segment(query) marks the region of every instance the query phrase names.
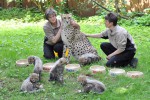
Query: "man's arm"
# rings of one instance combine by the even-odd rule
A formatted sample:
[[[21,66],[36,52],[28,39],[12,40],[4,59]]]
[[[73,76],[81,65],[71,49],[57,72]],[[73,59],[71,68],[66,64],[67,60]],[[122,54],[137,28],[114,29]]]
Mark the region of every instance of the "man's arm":
[[[94,34],[85,34],[86,37],[99,38],[108,37],[108,30],[106,28],[106,30],[100,33]]]
[[[100,33],[96,34],[85,34],[86,37],[99,38],[103,37],[102,34],[98,34]]]
[[[121,53],[125,50],[127,42],[127,38],[126,34],[122,34],[124,33],[121,34],[116,36],[116,43],[118,48],[117,49],[117,50],[107,56],[106,58],[109,59],[113,56]]]
[[[117,50],[110,54],[106,57],[108,60],[113,56],[114,56],[123,52],[125,50],[118,49]]]

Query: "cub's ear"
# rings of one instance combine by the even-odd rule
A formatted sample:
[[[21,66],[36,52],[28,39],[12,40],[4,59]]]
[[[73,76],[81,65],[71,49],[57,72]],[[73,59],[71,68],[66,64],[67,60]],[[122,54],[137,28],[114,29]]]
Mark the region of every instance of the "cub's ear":
[[[63,60],[63,58],[58,59],[60,60],[61,63]]]
[[[60,61],[61,65],[63,62],[64,61]]]

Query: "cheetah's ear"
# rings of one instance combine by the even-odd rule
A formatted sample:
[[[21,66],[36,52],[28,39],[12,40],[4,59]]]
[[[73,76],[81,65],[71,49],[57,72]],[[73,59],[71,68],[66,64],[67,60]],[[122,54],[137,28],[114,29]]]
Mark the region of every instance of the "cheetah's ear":
[[[62,19],[63,14],[60,14],[60,15]]]
[[[69,17],[72,17],[72,13],[69,13]]]

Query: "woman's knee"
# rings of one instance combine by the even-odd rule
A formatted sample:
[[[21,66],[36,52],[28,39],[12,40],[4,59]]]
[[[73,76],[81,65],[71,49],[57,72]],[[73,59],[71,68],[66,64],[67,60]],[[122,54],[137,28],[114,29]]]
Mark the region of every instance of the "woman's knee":
[[[111,60],[107,61],[106,66],[109,67],[114,67],[116,63],[115,61],[109,61]]]
[[[57,44],[54,46],[54,50],[57,52],[63,51],[63,44]]]
[[[54,59],[56,57],[54,55],[46,54],[42,55],[47,59]]]
[[[44,48],[43,53],[44,51],[44,55],[43,56],[47,59],[51,59],[55,58],[54,51],[50,49],[46,48]]]

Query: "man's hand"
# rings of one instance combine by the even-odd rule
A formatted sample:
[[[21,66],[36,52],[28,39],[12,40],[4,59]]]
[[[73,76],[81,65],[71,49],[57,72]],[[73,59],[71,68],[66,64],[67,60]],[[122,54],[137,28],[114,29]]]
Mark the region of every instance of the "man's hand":
[[[123,52],[125,50],[118,49],[117,50],[110,54],[105,58],[108,60],[112,58],[110,57],[112,57],[119,54]]]
[[[113,56],[111,54],[107,56],[106,59],[108,60]]]

